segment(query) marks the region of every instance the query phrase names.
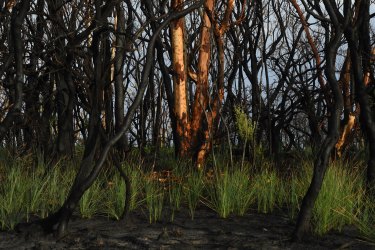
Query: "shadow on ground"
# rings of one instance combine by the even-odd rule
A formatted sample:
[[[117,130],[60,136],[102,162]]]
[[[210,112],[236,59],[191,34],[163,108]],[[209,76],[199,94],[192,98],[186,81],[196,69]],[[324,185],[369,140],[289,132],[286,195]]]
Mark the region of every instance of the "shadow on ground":
[[[341,232],[333,232],[321,237],[311,237],[302,243],[290,243],[289,238],[294,226],[288,217],[279,214],[277,215],[250,213],[243,217],[233,217],[226,219],[220,219],[214,212],[204,209],[196,210],[194,221],[190,219],[187,211],[178,212],[174,221],[170,223],[169,216],[161,222],[149,224],[146,212],[135,212],[130,215],[131,219],[127,222],[112,221],[104,217],[98,217],[87,220],[74,217],[69,226],[69,233],[64,237],[58,240],[49,235],[42,235],[37,228],[10,232],[0,232],[0,249],[197,249],[317,249],[375,249],[375,245],[360,239],[357,231],[349,226]]]

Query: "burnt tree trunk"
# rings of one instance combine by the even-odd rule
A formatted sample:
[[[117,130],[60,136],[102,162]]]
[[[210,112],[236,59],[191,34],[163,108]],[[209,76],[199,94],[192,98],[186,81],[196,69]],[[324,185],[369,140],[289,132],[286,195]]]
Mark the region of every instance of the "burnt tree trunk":
[[[154,52],[155,43],[161,31],[174,19],[179,18],[200,7],[204,1],[199,1],[180,11],[170,14],[160,25],[151,38],[147,49],[146,60],[142,72],[142,76],[140,84],[133,102],[130,106],[124,120],[121,130],[109,139],[99,154],[98,158],[94,163],[94,156],[96,155],[100,126],[99,96],[102,92],[102,84],[100,81],[101,74],[100,70],[102,65],[100,58],[98,58],[98,51],[102,49],[100,36],[101,30],[99,29],[94,32],[92,45],[93,49],[93,59],[95,67],[95,80],[93,88],[93,101],[89,124],[89,137],[85,147],[85,152],[81,163],[80,168],[70,192],[65,202],[59,210],[40,222],[46,231],[54,232],[59,236],[65,235],[69,221],[82,196],[86,190],[90,187],[97,177],[103,165],[110,150],[120,139],[129,128],[135,113],[141,102],[148,84],[148,79],[154,60],[153,56]],[[99,0],[95,4],[96,12],[96,20],[103,21],[109,14],[113,7],[113,3],[107,3],[104,7],[100,7]]]
[[[340,117],[343,106],[343,99],[339,85],[335,75],[335,60],[342,33],[341,29],[335,27],[334,37],[326,44],[325,53],[327,61],[325,67],[325,72],[332,94],[333,99],[330,108],[330,116],[328,120],[328,133],[319,151],[314,164],[314,168],[312,180],[308,190],[303,199],[297,221],[297,225],[293,234],[293,240],[301,240],[305,234],[309,233],[310,229],[310,223],[315,202],[320,191],[327,168],[329,163],[329,159],[332,151],[339,138]],[[330,32],[327,29],[326,32]]]
[[[20,117],[22,105],[23,97],[24,74],[23,63],[23,48],[24,48],[22,36],[22,24],[25,18],[30,7],[30,0],[21,1],[13,8],[11,16],[11,40],[13,44],[13,49],[12,54],[14,55],[15,63],[15,80],[11,87],[14,89],[14,99],[13,104],[10,109],[5,118],[1,121],[0,126],[0,140],[2,140],[8,131],[11,125]]]
[[[368,144],[369,156],[367,167],[367,187],[371,193],[375,194],[375,123],[373,115],[374,111],[371,106],[370,100],[365,85],[364,78],[369,71],[370,65],[371,48],[370,43],[370,33],[369,24],[370,20],[369,13],[369,0],[362,0],[359,6],[358,13],[358,19],[354,26],[348,26],[345,32],[345,36],[348,42],[352,62],[352,66],[355,86],[356,98],[360,106],[360,120],[361,126],[366,136]]]

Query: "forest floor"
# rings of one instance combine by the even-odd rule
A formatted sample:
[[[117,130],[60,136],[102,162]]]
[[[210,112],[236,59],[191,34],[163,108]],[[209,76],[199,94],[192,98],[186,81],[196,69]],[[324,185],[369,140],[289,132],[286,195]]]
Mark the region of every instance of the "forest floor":
[[[147,211],[131,212],[129,222],[114,221],[100,216],[89,219],[73,218],[69,225],[69,233],[59,240],[49,235],[44,235],[36,228],[30,228],[17,231],[0,232],[0,249],[305,249],[375,249],[375,244],[371,243],[360,238],[358,231],[351,227],[346,227],[340,232],[332,232],[320,237],[316,236],[310,237],[302,243],[290,243],[289,238],[295,224],[286,216],[281,213],[269,214],[249,213],[243,217],[232,217],[225,219],[219,218],[214,212],[204,208],[196,209],[194,221],[185,209],[177,213],[174,221],[170,223],[170,213],[166,219],[152,224],[148,223]]]

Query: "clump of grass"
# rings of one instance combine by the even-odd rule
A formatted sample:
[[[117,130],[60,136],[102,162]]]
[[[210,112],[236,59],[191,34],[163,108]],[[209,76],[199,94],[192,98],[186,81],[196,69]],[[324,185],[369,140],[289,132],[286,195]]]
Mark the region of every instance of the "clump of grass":
[[[285,191],[282,180],[280,179],[275,170],[270,167],[265,167],[262,171],[254,176],[252,180],[252,185],[253,191],[255,195],[255,198],[257,205],[258,212],[265,213],[273,212],[276,207],[283,204],[285,197]]]
[[[189,214],[193,220],[196,208],[201,198],[204,187],[204,176],[203,171],[196,171],[192,170],[188,175],[186,181],[185,194],[187,201],[189,210]]]
[[[145,198],[146,204],[149,214],[149,222],[152,223],[157,221],[161,219],[163,207],[164,199],[164,189],[163,187],[153,175],[151,174],[145,176],[144,180],[144,184]]]
[[[91,218],[99,213],[99,211],[102,211],[102,206],[104,199],[103,183],[102,182],[103,176],[102,178],[98,178],[91,186],[83,195],[79,203],[79,211],[82,217],[85,218]]]
[[[344,225],[353,223],[352,219],[350,217],[344,216],[345,213],[354,214],[357,204],[357,199],[358,191],[357,189],[359,181],[355,173],[350,173],[342,164],[334,164],[328,168],[323,184],[315,205],[313,213],[314,230],[317,234],[321,235],[332,229],[336,229],[341,230]]]
[[[7,175],[4,181],[1,186],[0,193],[0,219],[1,229],[6,229],[10,230],[25,217],[27,211],[24,203],[26,196],[28,186],[23,182],[24,180],[22,173],[21,168],[17,166],[12,166]]]
[[[218,213],[219,216],[226,219],[233,210],[233,203],[232,198],[235,191],[231,182],[231,178],[227,168],[224,172],[215,171],[213,178],[213,180],[207,183],[206,187],[208,195],[209,196],[206,205]]]
[[[41,215],[44,213],[43,208],[43,197],[48,190],[46,188],[49,181],[49,176],[44,177],[37,174],[37,173],[33,172],[29,177],[24,180],[24,185],[28,185],[28,189],[26,195],[26,201],[27,219],[28,222],[29,218],[29,214],[37,214]]]
[[[107,215],[118,220],[119,220],[123,212],[125,201],[125,188],[126,190],[125,184],[121,177],[120,178],[119,174],[115,174],[111,179],[112,180],[107,180],[105,194],[105,201],[106,211]]]
[[[249,209],[252,204],[254,203],[255,197],[255,193],[253,188],[251,188],[251,184],[249,174],[249,170],[247,169],[237,169],[232,173],[231,180],[231,184],[232,182],[234,186],[233,188],[234,192],[233,199],[234,207],[233,212],[237,215],[243,216]]]
[[[117,171],[114,175],[107,179],[107,188],[105,191],[105,196],[106,212],[109,216],[118,220],[123,213],[124,208],[125,204],[125,195],[126,187],[125,182]],[[142,185],[143,181],[141,175],[141,173],[139,169],[130,165],[126,165],[124,169],[125,174],[127,175],[130,181],[131,189],[131,193],[129,209],[131,211],[135,210],[139,206],[141,202],[139,198],[142,191],[143,186]]]
[[[359,208],[357,213],[353,215],[349,214],[348,216],[353,220],[353,224],[358,228],[364,238],[367,240],[375,243],[375,202],[374,198],[372,198],[368,197],[365,193],[365,189],[363,189],[361,199],[359,200],[360,204]]]
[[[169,193],[169,203],[171,210],[171,221],[173,221],[175,216],[176,211],[179,211],[181,206],[181,203],[183,195],[183,183],[180,181],[175,181],[169,180],[168,195]]]
[[[288,190],[287,196],[288,198],[286,203],[288,208],[289,216],[291,219],[295,219],[299,212],[301,203],[303,198],[307,191],[310,184],[312,173],[313,165],[313,161],[303,161],[302,164],[301,171],[292,173],[290,178],[286,184],[288,186]]]
[[[171,221],[173,221],[175,216],[176,211],[179,211],[180,209],[183,198],[184,193],[183,192],[184,178],[186,166],[185,164],[178,163],[168,177],[168,188],[169,200],[169,204],[171,211]]]
[[[225,167],[223,171],[216,170],[212,180],[209,182],[207,184],[208,201],[206,202],[209,207],[218,213],[219,217],[226,218],[232,213],[243,216],[246,213],[253,201],[253,191],[251,188],[248,169],[242,168],[236,168],[231,171],[227,170],[229,169]]]
[[[132,169],[130,168],[127,172],[128,175],[130,179],[132,194],[131,192],[130,205],[130,211],[132,211],[136,209],[142,202],[139,198],[142,192],[142,185],[143,183],[142,174],[140,170],[136,168]]]
[[[74,180],[76,171],[68,165],[64,171],[59,164],[54,166],[50,173],[48,173],[49,177],[46,187],[46,191],[42,197],[41,214],[41,218],[47,217],[49,213],[57,210],[64,202],[69,192]]]
[[[357,224],[364,228],[366,224],[360,221],[365,218],[357,215],[365,214],[365,208],[361,204],[364,198],[363,183],[358,172],[353,170],[348,164],[341,161],[338,161],[329,165],[326,173],[321,190],[313,208],[313,214],[312,221],[314,233],[321,235],[331,230],[341,230],[344,225]],[[313,165],[311,161],[303,162],[301,174],[293,176],[289,184],[289,200],[288,204],[290,216],[294,218],[297,214],[299,210],[299,206],[310,184],[312,175]]]

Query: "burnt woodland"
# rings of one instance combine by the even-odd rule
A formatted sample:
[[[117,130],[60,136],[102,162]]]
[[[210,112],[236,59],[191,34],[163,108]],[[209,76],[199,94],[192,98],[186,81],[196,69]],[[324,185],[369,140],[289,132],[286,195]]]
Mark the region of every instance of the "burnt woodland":
[[[339,192],[351,185],[366,203],[367,223],[375,220],[375,0],[336,1],[328,0],[273,0],[269,1],[247,0],[122,0],[0,0],[0,194],[3,200],[12,189],[5,185],[19,167],[20,174],[51,176],[54,171],[72,172],[69,184],[60,179],[56,183],[56,191],[67,185],[65,196],[45,214],[40,208],[24,210],[38,219],[31,221],[45,232],[61,237],[67,233],[69,222],[78,209],[82,211],[84,202],[95,187],[104,189],[122,182],[124,186],[118,196],[123,198],[117,219],[129,220],[134,206],[134,192],[138,192],[134,175],[129,166],[134,164],[152,174],[143,180],[166,180],[163,204],[179,190],[184,194],[193,219],[194,199],[218,212],[217,200],[208,198],[219,193],[205,184],[201,187],[189,179],[194,176],[218,187],[226,173],[233,186],[249,180],[254,183],[260,180],[265,172],[270,175],[257,186],[251,186],[243,192],[254,196],[245,202],[248,209],[258,203],[258,210],[269,210],[261,205],[261,198],[253,198],[267,188],[285,190],[277,204],[281,210],[292,207],[294,228],[289,232],[291,240],[298,241],[313,233],[319,196],[332,174],[343,173],[342,178],[347,178]],[[308,171],[304,188],[284,183]],[[342,224],[355,224],[362,208],[357,202],[350,211],[354,218]],[[144,199],[150,207],[148,188],[146,181]],[[288,190],[297,190],[298,198],[294,199]],[[104,174],[108,177],[101,185],[96,185]],[[9,212],[4,205],[0,212],[6,217]],[[178,210],[180,205],[170,201],[171,208]],[[236,214],[236,202],[228,211]],[[181,175],[176,177],[174,166],[178,166]],[[30,196],[35,198],[44,195],[42,191]],[[276,187],[271,185],[274,177],[278,180]],[[1,228],[13,228],[4,222]],[[39,203],[49,206],[47,199]]]

